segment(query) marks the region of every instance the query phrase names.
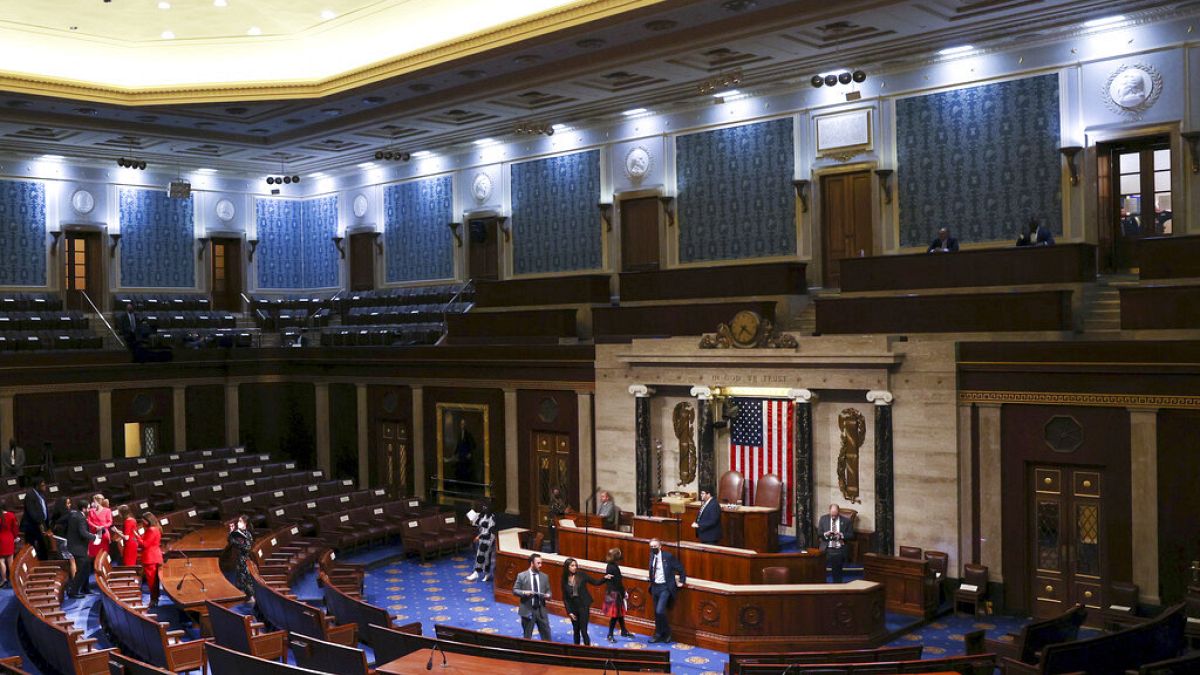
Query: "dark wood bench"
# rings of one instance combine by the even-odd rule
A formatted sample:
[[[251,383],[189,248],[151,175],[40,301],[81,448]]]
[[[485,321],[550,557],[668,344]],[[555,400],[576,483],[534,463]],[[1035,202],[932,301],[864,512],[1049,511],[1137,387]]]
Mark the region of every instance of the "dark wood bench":
[[[1193,675],[1200,672],[1200,652],[1192,652],[1184,656],[1151,663],[1140,666],[1136,671],[1136,675]],[[1135,671],[1126,671],[1130,674]]]
[[[842,334],[894,334],[917,333],[1041,331],[1073,331],[1071,300],[1072,290],[1039,290],[978,293],[934,294],[913,294],[866,297],[822,297],[816,299],[816,332],[823,335]]]
[[[731,652],[725,669],[726,675],[739,675],[743,664],[767,663],[772,664],[830,664],[905,661],[916,660],[922,657],[923,645],[898,647],[885,647],[873,649],[829,651],[752,653],[748,652]]]
[[[206,606],[211,624],[214,641],[219,645],[261,658],[277,660],[284,660],[285,656],[286,633],[282,631],[267,632],[263,624],[256,621],[250,616],[237,613],[219,604],[206,601]]]
[[[369,675],[370,671],[365,652],[355,647],[328,642],[302,635],[291,635],[287,640],[296,665],[316,671],[334,673],[341,675]]]
[[[1095,281],[1097,266],[1095,245],[1082,243],[1067,243],[1054,246],[1030,247],[1006,247],[970,249],[948,254],[931,254],[923,253],[846,258],[838,261],[840,272],[840,288],[843,293],[873,291],[1001,286],[1006,287],[1039,284],[1079,284]]]
[[[1157,618],[1144,624],[1097,637],[1047,645],[1042,652],[1038,661],[1033,664],[1005,657],[1001,662],[1005,673],[1048,675],[1054,673],[1085,672],[1091,675],[1123,675],[1127,669],[1137,669],[1146,664],[1178,657],[1185,649],[1184,630],[1185,616],[1183,603],[1166,610]]]
[[[546,305],[569,305],[607,304],[610,300],[609,275],[604,274],[573,275],[534,279],[521,279],[498,281],[475,281],[475,302],[476,307],[508,307]]]
[[[1009,634],[1010,640],[998,640],[984,639],[979,646],[979,651],[995,653],[1000,657],[1032,664],[1036,663],[1043,649],[1050,644],[1073,641],[1077,639],[1079,630],[1086,619],[1087,611],[1082,605],[1077,605],[1058,616],[1026,624],[1018,634]]]
[[[173,675],[172,671],[166,670],[138,660],[118,652],[114,652],[109,655],[108,668],[109,675]]]
[[[625,661],[635,661],[670,668],[670,652],[666,650],[633,650],[617,647],[575,645],[569,643],[538,640],[484,633],[467,629],[438,624],[433,628],[438,639],[461,643],[525,652],[599,658],[610,658]]]
[[[1147,237],[1136,240],[1136,254],[1138,259],[1139,275],[1140,279],[1155,279],[1200,277],[1200,236],[1175,236]]]
[[[495,311],[487,312],[474,311],[462,314],[450,314],[446,316],[447,344],[557,344],[560,340],[580,337],[577,330],[577,309],[541,309],[535,310]]]
[[[386,610],[349,595],[331,584],[325,584],[323,591],[326,609],[341,620],[348,623],[355,623],[358,627],[358,633],[362,641],[369,643],[366,629],[370,624],[374,624],[391,627],[395,619]]]
[[[27,546],[18,552],[14,559],[11,579],[18,606],[18,619],[36,655],[43,660],[38,668],[71,675],[102,675],[107,672],[107,657],[114,649],[96,649],[96,639],[83,638],[83,631],[74,627],[73,623],[61,609],[63,587],[69,578],[65,561],[37,561],[33,547]]]
[[[902,661],[851,663],[807,664],[799,668],[792,664],[781,663],[771,664],[764,663],[742,664],[740,672],[744,675],[782,675],[787,669],[791,673],[820,673],[824,675],[868,675],[932,673],[954,672],[963,675],[992,675],[995,669],[996,659],[992,654],[974,655]]]
[[[1200,328],[1200,285],[1144,285],[1133,287],[1123,287],[1119,288],[1121,328],[1126,330],[1141,329],[1193,329]]]
[[[621,302],[693,299],[705,299],[715,297],[738,297],[802,295],[807,293],[806,262],[779,262],[744,265],[727,265],[622,273],[619,278]]]
[[[11,656],[9,657],[0,658],[0,673],[11,675],[28,675],[27,671],[23,669],[23,662],[20,656]]]
[[[209,667],[209,672],[213,675],[328,675],[323,673],[277,661],[263,659],[233,650],[211,643],[207,643],[205,649]]]
[[[252,587],[257,609],[268,623],[277,629],[351,646],[357,644],[357,625],[353,623],[336,624],[336,617],[327,615],[322,609],[311,606],[272,587],[265,584],[255,571],[251,573]]]

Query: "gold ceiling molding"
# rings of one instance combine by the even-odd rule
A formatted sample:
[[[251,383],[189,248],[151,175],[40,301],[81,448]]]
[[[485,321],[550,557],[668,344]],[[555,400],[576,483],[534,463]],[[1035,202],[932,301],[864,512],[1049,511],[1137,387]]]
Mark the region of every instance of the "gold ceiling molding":
[[[1200,396],[1103,393],[1037,392],[966,390],[958,392],[958,403],[1050,405],[1069,405],[1093,407],[1134,408],[1155,409],[1159,408],[1200,410]]]
[[[571,5],[492,27],[437,45],[356,69],[320,81],[254,82],[209,85],[127,88],[60,78],[0,73],[0,90],[19,93],[129,106],[280,100],[321,98],[392,78],[408,74],[589,23],[663,3],[669,0],[582,0]]]

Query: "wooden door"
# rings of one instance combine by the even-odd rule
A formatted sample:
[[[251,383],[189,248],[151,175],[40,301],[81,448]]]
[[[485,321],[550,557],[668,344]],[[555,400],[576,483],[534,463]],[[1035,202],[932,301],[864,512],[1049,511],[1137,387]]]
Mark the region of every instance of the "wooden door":
[[[534,512],[536,519],[536,527],[549,537],[549,516],[552,490],[556,487],[562,492],[565,501],[570,501],[569,496],[574,494],[575,485],[572,479],[573,452],[569,434],[537,431],[532,433],[535,467]]]
[[[375,242],[378,234],[367,232],[350,235],[350,273],[351,291],[364,291],[375,290]]]
[[[63,275],[64,303],[67,309],[86,311],[92,311],[91,305],[83,299],[83,294],[87,294],[98,308],[103,304],[103,294],[102,245],[100,232],[68,232],[65,237],[63,252]]]
[[[382,468],[383,484],[396,496],[413,496],[413,486],[412,455],[410,446],[408,424],[404,421],[381,421],[378,435],[380,445],[377,456],[381,459],[380,464]]]
[[[621,243],[621,269],[625,272],[658,270],[660,266],[659,254],[660,250],[659,234],[660,230],[660,200],[656,197],[645,197],[624,200],[620,201]]]
[[[242,310],[241,295],[244,289],[240,238],[213,238],[211,244],[210,269],[212,309],[235,312]]]
[[[1071,606],[1078,603],[1097,610],[1103,606],[1103,591],[1107,581],[1107,560],[1103,513],[1104,475],[1103,469],[1048,465],[1031,466],[1032,498],[1028,531],[1031,538],[1031,582],[1033,615],[1037,618],[1046,618],[1060,614]]]
[[[1173,231],[1172,184],[1172,160],[1169,136],[1164,135],[1103,144],[1097,149],[1100,157],[1099,188],[1101,227],[1101,261],[1111,261],[1108,267],[1114,270],[1126,270],[1137,266],[1139,241],[1142,237],[1171,235]],[[1111,242],[1111,251],[1105,251],[1106,240]]]
[[[468,268],[468,278],[479,280],[495,280],[499,278],[499,258],[498,223],[495,217],[469,220],[467,228]]]
[[[822,261],[824,288],[837,288],[840,284],[840,259],[873,254],[871,174],[868,170],[852,173],[829,175],[821,177],[822,227],[823,253]]]

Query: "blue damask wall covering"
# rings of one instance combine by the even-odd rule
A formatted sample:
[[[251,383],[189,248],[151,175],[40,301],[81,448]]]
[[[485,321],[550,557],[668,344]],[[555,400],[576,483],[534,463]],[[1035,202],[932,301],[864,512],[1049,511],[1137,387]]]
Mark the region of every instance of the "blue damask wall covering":
[[[897,100],[896,110],[899,212],[901,246],[925,246],[942,226],[949,227],[961,243],[1012,240],[1032,215],[1041,219],[1056,233],[1061,234],[1059,76],[1052,74]]]
[[[120,262],[120,286],[130,288],[190,288],[195,286],[195,268],[196,256],[193,213],[193,197],[182,199],[170,199],[164,190],[121,188],[119,192],[119,217],[121,237],[119,246]]]
[[[795,221],[793,121],[790,117],[776,120],[681,136],[676,139],[677,186],[677,220],[681,262],[725,260],[792,255],[796,248]]]
[[[259,244],[255,256],[259,288],[292,290],[330,288],[338,285],[338,253],[331,240],[337,232],[337,196],[331,196],[305,200],[256,199],[256,219]]]
[[[600,150],[591,150],[538,160],[513,164],[510,173],[513,235],[512,239],[514,270],[515,274],[528,274],[600,269],[602,262],[600,213],[597,206],[600,198]]]
[[[386,279],[388,283],[448,279],[453,277],[454,240],[448,224],[453,221],[453,181],[450,175],[391,185],[384,190],[384,233],[386,257]]]
[[[46,200],[44,184],[39,182],[17,181],[0,181],[0,286],[45,286],[47,282],[46,255]]]

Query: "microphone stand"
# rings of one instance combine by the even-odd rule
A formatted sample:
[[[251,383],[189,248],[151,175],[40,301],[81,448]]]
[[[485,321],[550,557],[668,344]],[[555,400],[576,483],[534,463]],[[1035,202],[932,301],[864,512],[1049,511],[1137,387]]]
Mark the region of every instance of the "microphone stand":
[[[426,670],[432,670],[434,657],[435,652],[440,651],[442,656],[442,662],[441,667],[444,668],[448,667],[447,658],[444,649],[440,644],[440,641],[435,641],[430,651],[430,655],[426,665]]]
[[[201,592],[206,592],[206,583],[197,575],[191,571],[192,565],[190,557],[183,551],[175,548],[172,552],[179,553],[185,560],[185,572],[179,581],[176,587],[177,591],[181,590],[183,585],[189,576],[193,578],[200,584]]]
[[[585,552],[583,556],[585,560],[590,560],[590,516],[592,515],[588,505],[592,503],[594,508],[594,493],[586,498],[584,504],[584,511],[585,523],[584,527],[585,533]]]

